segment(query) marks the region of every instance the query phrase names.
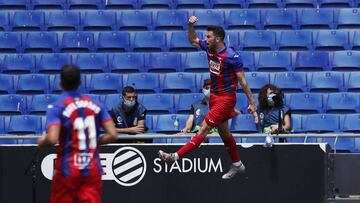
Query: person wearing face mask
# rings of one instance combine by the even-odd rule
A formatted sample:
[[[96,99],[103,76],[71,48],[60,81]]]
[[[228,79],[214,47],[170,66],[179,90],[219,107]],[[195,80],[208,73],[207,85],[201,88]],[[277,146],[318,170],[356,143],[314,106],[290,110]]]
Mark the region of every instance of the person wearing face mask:
[[[143,133],[146,131],[145,122],[146,110],[144,106],[137,101],[137,95],[136,91],[133,87],[127,86],[122,89],[122,97],[121,102],[112,108],[110,114],[115,124],[118,133],[131,134],[133,135]],[[137,142],[137,140],[120,140],[120,142]],[[151,140],[138,140],[140,141],[151,142]]]

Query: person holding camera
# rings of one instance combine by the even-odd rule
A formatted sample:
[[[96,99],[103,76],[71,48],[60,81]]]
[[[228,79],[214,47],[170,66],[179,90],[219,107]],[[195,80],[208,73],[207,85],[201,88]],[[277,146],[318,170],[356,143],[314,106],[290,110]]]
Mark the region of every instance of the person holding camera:
[[[259,103],[258,108],[258,117],[257,122],[260,132],[265,133],[269,133],[273,134],[284,133],[291,131],[291,119],[290,121],[291,113],[289,107],[285,106],[283,100],[284,96],[282,92],[275,86],[271,84],[267,85],[263,86],[260,90],[258,98]]]

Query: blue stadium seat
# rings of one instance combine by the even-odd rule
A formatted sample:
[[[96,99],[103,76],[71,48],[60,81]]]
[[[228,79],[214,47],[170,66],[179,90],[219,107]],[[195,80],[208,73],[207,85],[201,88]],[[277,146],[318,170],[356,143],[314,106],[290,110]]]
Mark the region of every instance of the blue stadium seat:
[[[47,110],[48,105],[49,105],[56,101],[59,97],[59,95],[49,94],[41,94],[37,95],[33,95],[28,103],[27,110],[29,114],[41,115],[45,115]]]
[[[93,50],[94,48],[94,34],[90,32],[64,32],[63,35],[61,45],[61,51],[64,52],[89,52]]]
[[[18,11],[14,13],[12,21],[12,30],[15,31],[37,31],[44,30],[45,18],[44,12],[38,11]]]
[[[30,32],[25,35],[24,42],[24,51],[27,52],[38,52],[42,53],[45,52],[49,53],[58,51],[58,37],[56,33],[54,32]]]
[[[336,22],[337,26],[337,29],[359,29],[360,27],[360,10],[357,8],[351,8],[347,9],[339,9],[339,11]]]
[[[94,94],[110,94],[121,93],[122,89],[122,82],[123,80],[122,75],[115,73],[101,73],[97,74],[93,74],[89,75],[89,82],[88,87],[89,93]]]
[[[101,0],[68,0],[69,8],[72,9],[103,9],[104,7]]]
[[[189,9],[210,8],[210,5],[208,0],[174,0],[174,4],[175,8],[180,9]]]
[[[291,126],[293,132],[295,133],[299,133],[303,132],[302,125],[302,115],[300,114],[292,114],[291,117],[291,124],[292,128]],[[290,141],[289,139],[288,141]]]
[[[187,93],[196,92],[196,79],[194,74],[192,73],[168,73],[163,75],[163,79],[161,80],[160,81],[160,88],[163,93]]]
[[[345,88],[347,92],[360,92],[360,72],[348,72],[350,73],[345,73],[344,76],[345,84]]]
[[[172,8],[174,7],[173,2],[174,1],[168,0],[140,0],[138,1],[140,9],[167,9]]]
[[[254,122],[254,118],[253,116],[249,114],[244,114],[246,115],[238,115],[232,119],[231,125],[230,127],[230,131],[234,133],[257,133],[258,131],[258,130]]]
[[[316,50],[322,50],[333,51],[340,50],[349,49],[349,34],[347,31],[327,30],[320,30],[322,31],[317,31],[316,35],[315,33],[314,41],[313,45]]]
[[[19,95],[10,94],[6,95],[0,95],[0,114],[3,115],[13,115],[22,114],[26,113],[26,109],[27,109],[26,105],[27,105],[26,97],[22,95]]]
[[[83,95],[88,97],[94,101],[101,103],[102,103],[102,99],[103,95],[97,94],[85,94]]]
[[[157,30],[166,30],[164,31],[173,30],[186,30],[187,28],[188,12],[183,10],[158,10],[160,11],[156,12],[156,16],[154,22],[154,28]]]
[[[109,60],[111,56],[110,67],[111,71],[111,72],[120,73],[126,73],[143,72],[145,68],[144,66],[145,62],[144,55],[143,53],[118,53],[120,54],[116,54],[109,56]]]
[[[10,116],[9,122],[7,126],[5,126],[5,132],[9,134],[40,134],[42,129],[42,123],[41,116],[33,115],[17,115],[13,116]]]
[[[255,57],[253,52],[238,52],[241,58],[243,63],[243,67],[244,71],[248,72],[255,71]]]
[[[340,118],[338,115],[334,114],[313,114],[311,115],[307,115],[302,117],[303,128],[305,132],[322,133],[334,132],[338,132],[340,129],[340,125],[339,127],[340,122]]]
[[[342,91],[344,88],[344,82],[343,73],[339,72],[316,72],[312,73],[307,74],[307,83],[309,91],[314,92],[335,92]]]
[[[260,31],[245,31],[243,40],[239,40],[243,42],[242,43],[243,50],[260,51],[275,49],[276,41],[276,33],[272,31],[267,31],[261,30],[263,31],[258,30]]]
[[[249,8],[274,8],[281,7],[282,5],[281,1],[279,0],[247,0],[246,2],[246,6]]]
[[[224,12],[220,10],[214,10],[208,9],[210,10],[204,9],[200,9],[198,10],[194,10],[193,14],[191,14],[197,17],[198,17],[199,21],[194,24],[194,27],[197,29],[205,30],[208,25],[214,25],[223,26],[225,22],[225,19]]]
[[[264,28],[265,29],[296,29],[297,27],[297,14],[296,10],[291,10],[284,8],[286,9],[270,9],[265,11],[265,18],[263,22]]]
[[[18,144],[18,143],[17,139],[0,139],[0,145],[14,145]],[[2,120],[4,119],[0,117],[0,122],[0,123],[3,122],[5,121],[1,121]],[[0,134],[0,136],[6,136],[6,134]]]
[[[82,72],[90,73],[94,73],[109,72],[108,69],[108,62],[107,55],[99,53],[90,53],[88,54],[78,54],[75,59],[74,64],[77,65]]]
[[[199,92],[201,92],[203,85],[205,79],[210,79],[210,73],[208,72],[206,73],[197,73],[196,76],[197,85]]]
[[[134,52],[148,52],[161,51],[165,51],[166,47],[166,33],[161,31],[154,32],[150,31],[146,31],[142,32],[136,32],[134,38],[132,46]]]
[[[260,52],[257,66],[257,70],[260,71],[290,71],[292,70],[291,57],[291,52],[282,52],[274,51],[270,51],[268,52]]]
[[[60,86],[60,74],[58,74],[49,76],[50,78],[51,83],[50,86],[50,93],[54,94],[58,94],[62,93],[62,88]],[[83,74],[81,76],[81,84],[79,88],[79,92],[82,93],[87,93],[86,86],[86,76],[87,75]]]
[[[227,29],[260,29],[261,27],[261,15],[260,10],[256,9],[239,9],[235,10],[230,10],[228,14],[225,19],[225,23],[227,27]]]
[[[265,72],[246,72],[245,75],[247,81],[249,86],[252,91],[253,92],[257,92],[265,85],[270,84],[270,77],[269,73]]]
[[[136,0],[108,0],[106,4],[105,3],[105,8],[108,9],[120,9],[118,10],[127,9],[134,9],[138,8],[138,1]]]
[[[312,51],[310,52],[298,52],[296,55],[296,60],[294,66],[294,70],[297,71],[318,71],[329,70],[329,57],[328,52]]]
[[[9,13],[7,12],[1,12],[0,15],[0,31],[7,31],[11,30],[9,28],[10,19],[9,21]]]
[[[37,63],[36,72],[41,73],[60,73],[60,71],[63,65],[72,63],[72,58],[70,54],[59,54],[55,53],[57,54],[43,54],[41,55],[39,60]]]
[[[290,94],[289,100],[287,102],[288,107],[291,109],[291,113],[294,114],[308,114],[323,113],[323,97],[321,93],[293,93],[295,94]]]
[[[155,123],[154,124],[154,131],[157,133],[178,133],[185,126],[187,118],[187,115],[177,114],[169,114],[167,115],[158,115]]]
[[[112,11],[104,11],[100,10],[102,11],[86,11],[84,15],[83,19],[81,19],[82,25],[82,29],[88,31],[96,31],[111,30],[115,30],[117,29],[116,20],[116,13]]]
[[[147,110],[147,113],[150,114],[158,114],[169,113],[173,113],[174,105],[174,95],[172,94],[144,94],[143,97],[139,102],[144,105]]]
[[[176,72],[180,70],[181,64],[181,54],[177,53],[167,52],[163,52],[161,53],[151,53],[148,55],[148,59],[146,64],[148,64],[147,68],[146,66],[148,72]]]
[[[23,75],[19,75],[16,89],[16,93],[19,94],[41,94],[48,93],[50,87],[50,83],[49,78],[47,75],[39,74],[21,74]]]
[[[33,9],[37,9],[38,10],[43,9],[41,10],[56,9],[60,10],[63,9],[68,9],[68,4],[67,6],[66,0],[50,0],[52,1],[46,0],[33,0],[31,1]]]
[[[209,66],[206,52],[200,51],[202,52],[187,52],[184,56],[182,67],[183,67],[185,72],[208,72],[209,68]]]
[[[245,0],[210,0],[210,7],[214,9],[237,9],[241,8],[245,6]]]
[[[2,73],[18,74],[35,72],[35,67],[36,59],[34,55],[26,54],[18,54],[14,55],[5,55],[3,64],[2,65]]]
[[[306,73],[296,72],[287,72],[283,73],[277,73],[274,75],[273,84],[278,87],[282,90],[286,92],[306,92],[307,90],[307,86]]]
[[[237,101],[236,104],[235,108],[245,114],[249,112],[248,111],[247,109],[249,104],[248,101],[246,94],[242,93],[237,93],[236,96]],[[256,100],[258,99],[254,97],[255,101]]]
[[[299,17],[298,22],[301,29],[333,29],[334,27],[334,14],[332,9],[303,9]]]
[[[119,52],[130,51],[130,34],[126,32],[119,32],[113,31],[115,32],[100,32],[97,39],[96,46],[96,51],[99,52]]]
[[[14,76],[5,74],[0,74],[0,94],[7,94],[14,93]]]
[[[292,50],[290,51],[299,50],[308,50],[312,49],[312,43],[313,39],[312,36],[312,32],[307,30],[291,30],[287,31],[281,31],[280,38],[279,36],[278,44],[279,50]]]
[[[227,46],[235,50],[238,50],[240,47],[239,36],[239,32],[234,30],[230,31],[226,31],[224,41]]]
[[[30,0],[0,0],[0,9],[5,10],[22,10],[31,9],[30,4]]]
[[[143,31],[152,29],[152,13],[151,11],[141,10],[129,10],[127,11],[121,11],[123,12],[117,14],[117,23],[119,24],[120,30],[142,31]]]
[[[20,53],[23,51],[22,48],[21,33],[13,32],[1,32],[0,35],[0,52],[11,53]]]
[[[71,11],[66,10],[62,11],[51,11],[46,19],[45,24],[47,30],[50,31],[72,31],[79,30],[80,28],[80,13],[77,11]]]
[[[340,123],[341,129],[343,132],[352,133],[359,133],[360,131],[360,127],[359,123],[360,119],[360,114],[345,114],[343,118]]]
[[[196,102],[201,101],[204,97],[205,96],[201,93],[188,93],[186,94],[179,94],[178,98],[175,99],[175,109],[178,114],[189,114],[189,113],[191,109],[191,105]]]
[[[339,8],[343,7],[345,8],[350,7],[354,7],[355,5],[355,0],[319,0],[319,3],[320,7],[325,8]]]
[[[359,94],[357,93],[347,93],[341,92],[343,93],[333,93],[329,94],[326,101],[325,102],[325,109],[326,113],[338,113],[342,114],[349,113],[357,113],[360,111],[359,106],[360,105]]]
[[[169,51],[195,51],[199,50],[199,49],[191,44],[190,43],[188,39],[188,32],[186,31],[174,31],[170,33],[170,38]],[[200,37],[198,38],[202,38],[202,34],[197,32],[197,35]]]
[[[335,144],[335,138],[321,138],[320,137],[319,142],[324,143],[328,143],[333,151],[336,151],[336,153],[347,153],[354,152],[355,150],[355,138],[338,138]]]
[[[352,50],[360,50],[360,32],[356,30],[353,35],[353,37],[351,42]]]
[[[331,66],[333,71],[356,71],[360,70],[360,52],[354,51],[336,51],[338,52],[334,52]]]
[[[152,133],[153,131],[153,115],[146,115],[145,118],[145,126],[147,129],[146,133]]]
[[[156,93],[160,92],[160,79],[159,74],[155,73],[136,73],[132,74],[128,74],[126,81],[124,84],[126,84],[126,86],[132,86],[136,89],[137,93]]]
[[[122,100],[122,94],[109,94],[105,95],[104,101],[104,105],[108,111],[111,111],[113,107],[119,104]]]

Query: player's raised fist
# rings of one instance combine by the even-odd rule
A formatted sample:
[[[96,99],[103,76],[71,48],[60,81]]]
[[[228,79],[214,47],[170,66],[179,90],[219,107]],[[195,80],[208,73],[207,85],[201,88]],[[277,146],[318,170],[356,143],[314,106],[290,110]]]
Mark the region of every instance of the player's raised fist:
[[[191,16],[188,21],[188,24],[191,25],[192,25],[198,21],[198,18],[195,16]]]

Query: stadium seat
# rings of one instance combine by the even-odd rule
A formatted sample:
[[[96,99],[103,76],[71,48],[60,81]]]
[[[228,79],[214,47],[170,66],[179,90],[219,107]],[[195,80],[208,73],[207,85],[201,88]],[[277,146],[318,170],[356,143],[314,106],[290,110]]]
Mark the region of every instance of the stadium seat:
[[[2,72],[4,73],[13,74],[17,74],[30,73],[35,72],[35,69],[36,59],[34,55],[26,54],[18,54],[14,55],[5,55],[3,64],[2,65]]]
[[[115,32],[100,32],[97,39],[96,46],[96,51],[99,52],[119,52],[130,51],[130,34],[126,32],[119,32],[113,31]]]
[[[14,13],[12,21],[12,31],[37,31],[44,30],[45,18],[44,12],[38,11],[18,11]]]
[[[279,0],[247,0],[246,3],[247,7],[250,8],[274,8],[281,7],[282,5],[281,1]]]
[[[354,7],[355,5],[355,0],[319,0],[319,3],[320,7],[325,8],[341,8],[341,7],[345,8],[350,7]]]
[[[0,145],[13,145],[18,144],[18,143],[17,139],[0,139]],[[1,121],[2,120],[4,119],[0,117],[0,122],[0,123],[3,122],[5,121]],[[6,136],[6,134],[0,134],[0,136]]]
[[[338,52],[334,52],[331,66],[333,71],[356,71],[360,70],[360,52],[356,51],[336,51]]]
[[[312,73],[307,74],[307,83],[309,91],[314,92],[335,92],[342,91],[344,88],[344,82],[343,73],[339,72],[316,72]]]
[[[82,25],[82,29],[88,31],[94,31],[115,30],[117,29],[116,18],[116,13],[112,11],[86,11],[82,20],[81,18]]]
[[[47,10],[51,9],[55,10],[55,9],[59,10],[64,9],[64,10],[69,8],[68,7],[66,0],[50,0],[52,1],[46,0],[33,0],[31,1],[33,9],[40,10]]]
[[[230,130],[231,132],[236,133],[257,133],[258,131],[258,130],[254,122],[254,118],[253,115],[247,114],[243,115],[238,115],[233,118],[231,123]]]
[[[160,81],[160,88],[163,93],[187,93],[196,92],[196,79],[194,74],[192,73],[184,73],[178,72],[180,73],[168,73],[163,75],[163,79],[161,80]]]
[[[49,105],[55,102],[59,97],[59,95],[49,94],[41,94],[37,95],[33,95],[28,103],[27,110],[29,114],[41,115],[45,115]]]
[[[190,43],[188,39],[188,32],[186,31],[174,31],[170,33],[170,38],[169,51],[179,51],[183,52],[192,51],[198,51],[199,49],[191,44]],[[197,32],[197,35],[200,37],[198,38],[202,38],[202,33]]]
[[[94,37],[93,33],[89,32],[65,32],[62,37],[61,48],[61,52],[89,52],[93,50],[94,48]]]
[[[199,21],[194,24],[194,27],[198,30],[205,30],[208,25],[212,25],[223,26],[225,22],[225,18],[224,13],[222,10],[202,9],[194,10],[194,11],[192,15],[198,17]]]
[[[173,2],[174,1],[168,0],[140,0],[138,1],[140,9],[167,9],[172,8],[174,7]]]
[[[291,30],[287,31],[281,31],[278,43],[279,50],[289,50],[293,51],[298,50],[311,50],[312,48],[312,43],[313,39],[312,36],[312,32],[307,30]]]
[[[136,0],[107,0],[105,6],[106,9],[115,9],[113,10],[120,9],[118,10],[127,9],[134,9],[138,8],[138,1]]]
[[[51,11],[46,19],[45,24],[47,30],[50,31],[72,31],[79,30],[80,28],[80,13],[77,11],[71,11],[66,10],[62,11]]]
[[[318,32],[313,34],[315,34],[314,42],[313,45],[316,50],[323,50],[332,51],[349,49],[349,34],[347,31],[327,30],[316,31]]]
[[[184,57],[182,67],[183,67],[185,72],[208,72],[209,68],[209,66],[206,52],[202,52],[188,52],[183,55]]]
[[[275,42],[276,37],[276,33],[272,31],[267,31],[261,30],[263,31],[258,30],[260,31],[245,31],[243,40],[239,40],[242,41],[242,46],[243,50],[258,51],[263,51],[275,49],[276,41]]]
[[[14,93],[14,76],[5,74],[0,74],[0,94],[9,94]]]
[[[99,94],[85,94],[83,95],[88,97],[94,101],[101,103],[102,103],[102,99],[103,95]]]
[[[176,72],[180,70],[181,64],[181,54],[177,53],[167,52],[163,52],[161,53],[150,53],[148,56],[146,64],[149,64],[146,68],[148,72]]]
[[[150,31],[144,31],[142,32],[136,32],[134,36],[134,39],[132,45],[133,51],[138,52],[148,52],[161,51],[165,51],[166,47],[166,33],[161,31],[154,32]]]
[[[99,53],[91,53],[87,54],[77,54],[77,55],[74,62],[75,65],[78,66],[81,71],[87,73],[96,73],[109,72],[108,69],[108,62],[107,55]]]
[[[88,89],[90,94],[110,94],[121,93],[122,89],[122,84],[123,80],[122,75],[115,73],[100,73],[98,74],[93,74],[89,75],[89,80]]]
[[[178,133],[184,126],[185,128],[186,121],[188,116],[187,115],[177,114],[169,114],[167,115],[158,115],[155,123],[154,124],[154,131],[157,133]]]
[[[7,12],[1,12],[0,15],[0,31],[10,31],[9,24],[10,22],[9,17],[9,13]]]
[[[20,53],[24,50],[22,48],[21,33],[15,32],[1,32],[0,35],[0,52],[9,53]]]
[[[210,5],[208,0],[174,0],[174,4],[175,8],[180,9],[197,9],[210,8]]]
[[[107,110],[110,111],[112,110],[112,108],[119,104],[122,100],[122,94],[108,94],[106,95],[105,96],[104,101],[104,105]]]
[[[225,23],[227,27],[227,29],[231,30],[232,29],[260,29],[261,27],[261,15],[260,10],[256,9],[239,9],[235,10],[230,10],[228,14],[225,19]]]
[[[320,137],[319,142],[323,143],[327,143],[329,144],[332,151],[336,151],[336,153],[350,153],[354,151],[355,151],[355,138],[340,138],[336,139],[336,144],[335,142],[335,138],[321,138]]]
[[[360,32],[356,30],[353,35],[353,37],[351,43],[352,50],[360,50]]]
[[[328,52],[312,51],[310,52],[298,52],[296,55],[296,60],[294,66],[294,70],[297,71],[318,71],[329,70],[329,57]]]
[[[248,101],[247,97],[245,93],[237,93],[236,96],[237,101],[236,104],[235,108],[245,114],[249,112],[248,111],[247,109],[249,104]],[[255,101],[256,100],[258,99],[254,97]]]
[[[306,92],[307,90],[307,86],[306,81],[307,83],[306,77],[306,73],[296,72],[284,72],[282,73],[275,73],[274,75],[273,84],[281,89],[282,91],[287,92]]]
[[[265,72],[245,72],[245,77],[250,88],[254,93],[258,92],[264,85],[270,84],[270,77],[269,73]],[[239,88],[239,91],[243,89]]]
[[[239,32],[234,30],[230,31],[231,30],[227,31],[226,30],[224,41],[227,47],[231,48],[235,50],[238,50],[240,47],[239,36]]]
[[[104,8],[101,0],[67,0],[67,1],[69,5],[69,9],[102,9]]]
[[[299,133],[303,132],[302,125],[302,115],[300,114],[292,114],[291,117],[291,127],[293,132],[295,133]],[[289,139],[288,141],[290,141]]]
[[[173,113],[174,105],[174,95],[172,94],[144,94],[142,99],[140,100],[138,99],[141,104],[143,104],[146,109],[148,114],[156,114]]]
[[[257,67],[257,71],[292,71],[291,52],[282,52],[274,51],[270,51],[268,52],[260,52]]]
[[[326,113],[337,113],[341,114],[350,113],[357,113],[360,111],[359,107],[360,103],[359,97],[360,95],[357,93],[348,93],[343,92],[339,93],[332,93],[327,96],[327,100],[325,102],[325,109]]]
[[[152,25],[152,13],[151,11],[141,10],[130,10],[126,11],[122,11],[121,13],[117,13],[117,22],[119,26],[120,30],[139,31],[143,31],[150,30]]]
[[[285,8],[283,9],[269,9],[265,11],[265,18],[263,22],[264,28],[265,29],[296,29],[297,27],[297,14],[296,10],[290,10]]]
[[[290,94],[290,96],[287,102],[288,107],[291,109],[292,117],[294,113],[295,114],[308,114],[323,113],[323,97],[321,93],[293,93],[295,94]]]
[[[5,132],[9,134],[19,134],[17,135],[24,134],[40,134],[42,129],[42,124],[41,117],[36,115],[16,115],[14,116],[10,116],[9,122],[7,126],[5,126]]]
[[[154,26],[155,30],[162,30],[166,31],[173,30],[186,30],[187,28],[188,12],[183,10],[158,10],[160,11],[156,12],[156,16],[154,22]]]
[[[255,71],[255,57],[253,52],[249,52],[243,51],[245,52],[238,52],[241,58],[243,65],[243,67],[244,71],[248,72]]]
[[[205,79],[210,79],[210,73],[208,72],[206,73],[197,73],[196,76],[197,86],[200,93],[202,90],[203,84]]]
[[[334,114],[313,114],[311,115],[307,115],[302,117],[303,128],[305,132],[320,133],[338,132],[340,129],[339,125],[340,121],[340,119],[338,115]]]
[[[46,52],[49,53],[54,52],[58,52],[58,37],[56,33],[54,32],[30,32],[25,35],[24,42],[24,51],[27,52],[33,52],[42,53]]]
[[[128,74],[127,76],[126,83],[123,83],[127,86],[132,86],[136,89],[137,93],[141,93],[139,94],[146,93],[156,93],[160,92],[160,79],[159,74],[155,73],[135,73],[133,74]]]
[[[360,119],[360,114],[345,114],[342,119],[340,124],[341,128],[342,131],[348,133],[359,133],[360,131],[360,127],[359,123]]]
[[[347,9],[339,9],[339,11],[336,22],[337,26],[337,29],[359,29],[360,27],[360,10],[357,8],[351,8]]]
[[[26,108],[27,102],[26,97],[22,95],[9,94],[7,95],[0,95],[0,114],[3,115],[17,115],[26,113],[27,106]]]
[[[303,9],[298,19],[298,22],[301,29],[333,29],[334,27],[334,14],[332,9]]]
[[[188,93],[186,94],[179,94],[177,99],[177,97],[176,96],[175,103],[175,109],[178,114],[189,114],[191,109],[191,105],[195,103],[196,102],[201,101],[204,97],[205,96],[201,93]]]
[[[50,87],[50,83],[49,78],[47,75],[39,74],[21,74],[23,75],[19,75],[16,89],[16,93],[19,94],[43,94],[48,92]]]
[[[146,133],[152,133],[153,131],[153,115],[146,115],[145,118],[145,126],[147,129]]]
[[[210,7],[214,9],[238,9],[244,7],[245,7],[245,0],[210,0]]]
[[[360,73],[358,72],[347,72],[349,73],[344,73],[345,87],[346,91],[349,92],[360,92]]]
[[[120,54],[115,54],[111,56],[109,56],[109,60],[111,58],[110,64],[111,72],[120,73],[128,73],[143,72],[145,68],[144,66],[145,62],[144,55],[143,53],[118,53]]]
[[[60,74],[58,74],[49,76],[50,78],[51,83],[50,86],[50,93],[54,94],[58,94],[62,93],[62,89],[60,85]],[[87,75],[83,74],[81,76],[81,84],[79,88],[78,89],[80,93],[87,93],[86,84],[86,76]]]
[[[0,0],[0,9],[3,10],[22,10],[31,9],[30,4],[30,0]]]
[[[70,54],[59,54],[55,53],[57,54],[43,54],[40,56],[40,60],[37,63],[36,72],[41,73],[60,73],[60,71],[63,65],[72,63],[72,58]]]

